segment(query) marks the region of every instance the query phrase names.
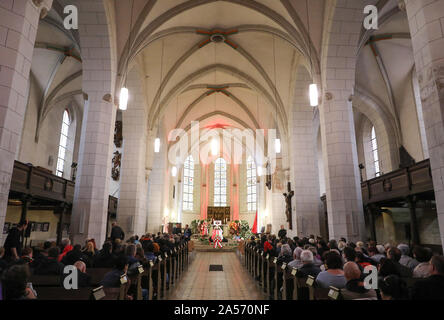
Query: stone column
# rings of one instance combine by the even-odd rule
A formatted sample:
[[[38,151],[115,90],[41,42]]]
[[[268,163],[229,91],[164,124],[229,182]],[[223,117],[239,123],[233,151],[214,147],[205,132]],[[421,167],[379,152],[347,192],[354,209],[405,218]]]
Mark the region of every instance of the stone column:
[[[354,122],[351,102],[355,83],[355,72],[357,48],[360,33],[362,29],[363,9],[364,2],[360,1],[338,1],[328,15],[324,25],[328,30],[323,39],[322,74],[322,87],[323,91],[322,102],[319,107],[324,167],[326,186],[327,206],[330,238],[338,239],[343,236],[348,240],[360,240],[365,235],[362,198],[360,183]]]
[[[297,76],[295,94],[295,103],[291,113],[289,121],[290,135],[290,152],[292,189],[294,190],[294,199],[295,217],[293,217],[294,227],[298,236],[308,236],[312,234],[316,235],[320,234],[319,217],[319,205],[320,201],[319,180],[317,160],[317,126],[313,126],[314,118],[314,108],[310,107],[308,99],[308,90],[311,80],[305,68],[301,67],[297,72]]]
[[[29,75],[40,14],[44,14],[51,8],[52,0],[48,1],[10,0],[0,1],[0,229],[3,230],[6,213],[9,192],[15,157],[19,147],[27,101],[27,91]],[[0,244],[4,234],[0,233]]]
[[[82,86],[86,98],[84,109],[78,159],[78,165],[70,232],[74,243],[84,243],[85,239],[94,238],[98,246],[102,245],[106,236],[106,227],[109,191],[109,184],[111,177],[111,163],[113,147],[113,136],[115,124],[116,108],[113,102],[114,93],[115,71],[114,50],[108,24],[106,3],[100,0],[78,1],[72,1],[79,9],[79,31],[80,37],[83,73]]]
[[[444,30],[442,27],[444,19],[444,0],[406,0],[406,9],[409,22],[415,63],[420,87],[425,129],[427,138],[436,202],[438,220],[442,244],[444,245]]]
[[[151,233],[156,233],[160,231],[160,226],[162,225],[163,221],[165,205],[168,198],[168,189],[166,179],[168,179],[167,172],[167,164],[168,162],[166,152],[166,140],[162,140],[159,154],[154,152],[153,145],[146,147],[152,150],[147,149],[147,152],[154,154],[151,172],[149,176],[148,187],[148,208],[147,227],[147,231]],[[163,136],[163,132],[159,132],[160,136]]]
[[[147,218],[147,210],[146,206],[147,190],[148,185],[145,172],[147,140],[147,114],[142,87],[142,80],[135,69],[128,75],[127,84],[130,96],[127,110],[122,112],[123,124],[123,137],[124,141],[123,148],[121,173],[120,196],[118,205],[117,218],[118,223],[124,230],[128,238],[134,234],[141,236],[146,232]]]

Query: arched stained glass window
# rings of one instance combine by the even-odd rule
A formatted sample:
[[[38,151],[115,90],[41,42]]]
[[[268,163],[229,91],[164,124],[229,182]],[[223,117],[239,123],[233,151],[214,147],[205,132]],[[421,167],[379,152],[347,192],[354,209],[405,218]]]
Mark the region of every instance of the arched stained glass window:
[[[379,157],[378,152],[378,148],[375,130],[375,129],[374,125],[372,128],[371,135],[371,146],[372,150],[374,167],[375,171],[375,177],[377,177],[381,175],[380,168]]]
[[[257,203],[256,182],[256,166],[253,160],[252,159],[250,155],[247,160],[247,207],[248,211],[255,211],[257,207]]]
[[[226,206],[227,200],[227,166],[226,162],[223,158],[219,158],[215,161],[214,178],[214,206],[218,207],[222,207]]]
[[[184,166],[184,171],[183,176],[184,174],[183,185],[183,210],[186,211],[191,211],[193,210],[194,188],[194,160],[192,156],[190,154],[185,161]]]
[[[63,118],[62,123],[60,138],[57,164],[56,175],[60,177],[63,177],[65,161],[67,144],[68,140],[68,135],[70,123],[69,114],[67,110],[65,110],[63,114]]]

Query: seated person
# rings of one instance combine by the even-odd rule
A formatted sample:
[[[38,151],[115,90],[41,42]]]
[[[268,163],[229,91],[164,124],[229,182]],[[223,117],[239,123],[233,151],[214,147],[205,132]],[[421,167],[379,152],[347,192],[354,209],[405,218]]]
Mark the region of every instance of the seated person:
[[[146,258],[148,261],[152,261],[155,263],[157,258],[154,252],[154,243],[151,241],[146,241],[144,242],[143,243],[144,253]]]
[[[399,277],[401,277],[399,270],[395,264],[396,263],[392,260],[387,258],[383,258],[378,265],[378,277],[386,277],[391,275],[395,275]]]
[[[287,244],[285,244],[281,246],[280,254],[279,252],[277,263],[287,263],[287,264],[292,261],[292,254],[290,246]]]
[[[297,277],[307,277],[310,275],[316,278],[319,273],[321,272],[320,268],[313,263],[314,258],[313,257],[313,253],[309,250],[303,250],[300,255],[300,259],[303,264],[298,270],[297,275]]]
[[[3,291],[3,300],[21,300],[36,299],[35,292],[27,285],[30,275],[29,266],[26,264],[20,264],[18,265],[14,265],[4,272],[1,283],[1,288]]]
[[[408,245],[406,244],[402,244],[402,243],[397,246],[397,247],[401,252],[401,257],[399,261],[399,263],[407,267],[412,270],[416,267],[417,264],[413,264],[413,258],[409,256],[410,249]]]
[[[428,248],[423,247],[419,246],[416,246],[413,251],[414,256],[418,264],[414,269],[413,272],[413,278],[425,278],[429,277],[431,273],[430,266],[429,262],[433,255],[430,249]]]
[[[300,268],[303,264],[301,260],[300,256],[303,250],[301,247],[296,247],[293,252],[293,259],[288,265],[294,268]]]
[[[122,255],[119,255],[115,260],[115,264],[113,270],[105,274],[104,278],[101,282],[101,285],[106,288],[119,288],[121,284],[120,280],[121,276],[127,273],[128,269],[128,260],[126,256]]]
[[[377,245],[376,247],[370,247],[368,251],[370,258],[376,262],[374,263],[379,263],[381,259],[386,257],[385,254],[385,247],[381,245]]]
[[[422,280],[417,281],[413,286],[412,295],[412,300],[444,300],[444,256],[433,256],[430,261],[430,276]]]
[[[86,272],[86,264],[82,261],[78,261],[74,263],[74,266],[77,270],[77,277],[78,281],[77,286],[79,288],[90,287],[91,285],[91,277]],[[65,278],[72,273],[67,273],[69,274],[63,274],[62,277],[62,282],[63,284]]]
[[[342,261],[341,257],[338,253],[334,251],[329,251],[331,252],[326,252],[324,258],[326,271],[320,272],[316,278],[316,282],[319,287],[323,288],[327,288],[331,286],[341,289],[345,287],[346,281],[342,267]]]
[[[408,290],[405,283],[401,278],[396,275],[391,275],[386,277],[379,279],[378,283],[378,287],[380,291],[382,300],[408,300]]]
[[[48,256],[46,259],[42,260],[40,264],[35,268],[34,273],[34,274],[39,275],[61,275],[63,271],[64,265],[58,261],[58,257],[60,253],[60,251],[58,247],[53,247],[48,250]]]
[[[30,247],[26,247],[22,250],[22,254],[20,259],[18,262],[18,264],[29,264],[31,268],[31,266],[33,261],[33,249]]]
[[[71,251],[67,252],[65,256],[63,257],[61,262],[66,265],[72,265],[77,261],[83,261],[86,259],[85,258],[81,250],[81,246],[82,245],[76,244]]]
[[[370,266],[371,266],[371,263],[369,263],[362,252],[358,251],[356,251],[356,257],[355,262],[357,263],[361,270],[365,269],[365,267]]]
[[[396,247],[393,247],[388,250],[387,255],[388,259],[392,259],[394,263],[397,268],[399,273],[401,277],[405,277],[407,278],[412,277],[412,273],[411,269],[403,265],[399,262],[401,258],[402,254],[400,250]]]
[[[344,276],[347,281],[345,288],[341,290],[342,297],[346,300],[366,299],[369,300],[377,300],[377,295],[374,289],[366,289],[363,282],[361,278],[361,272],[359,266],[354,262],[347,262],[344,266]]]
[[[94,267],[97,268],[112,268],[114,264],[114,261],[115,257],[112,253],[112,243],[108,241],[104,243],[102,248],[97,254],[94,258]]]

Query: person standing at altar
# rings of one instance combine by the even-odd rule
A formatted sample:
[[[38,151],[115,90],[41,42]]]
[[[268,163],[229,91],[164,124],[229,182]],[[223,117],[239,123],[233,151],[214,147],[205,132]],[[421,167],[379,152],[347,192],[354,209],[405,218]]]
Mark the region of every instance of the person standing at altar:
[[[189,224],[186,224],[184,230],[184,237],[188,239],[190,239],[192,234],[192,232],[188,225]]]
[[[285,238],[287,234],[287,230],[285,229],[284,225],[281,225],[281,229],[279,230],[278,235],[279,239],[281,239]]]

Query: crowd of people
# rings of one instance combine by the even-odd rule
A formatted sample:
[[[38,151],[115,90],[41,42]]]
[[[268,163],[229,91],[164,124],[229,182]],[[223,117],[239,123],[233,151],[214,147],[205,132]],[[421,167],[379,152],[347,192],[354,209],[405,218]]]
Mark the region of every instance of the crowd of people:
[[[283,225],[277,236],[271,234],[253,235],[246,245],[251,248],[259,250],[272,257],[277,257],[277,264],[286,263],[290,267],[298,269],[297,276],[302,277],[311,276],[315,278],[315,285],[322,288],[336,287],[341,290],[342,297],[347,300],[364,299],[374,300],[378,299],[387,300],[427,300],[444,299],[444,257],[433,253],[430,248],[416,245],[411,248],[407,244],[401,243],[395,245],[390,243],[384,244],[379,244],[374,241],[362,242],[351,242],[344,238],[327,241],[321,237],[312,235],[302,238],[297,237],[289,238],[285,229]],[[364,280],[372,271],[377,271],[377,285],[365,285]],[[281,288],[282,280],[277,283],[278,288]]]
[[[190,240],[191,231],[186,225],[182,233],[177,227],[174,234],[162,233],[153,234],[149,233],[140,237],[136,235],[125,241],[125,235],[122,229],[114,222],[110,235],[99,250],[94,239],[89,239],[83,244],[71,244],[70,239],[63,239],[59,245],[55,242],[47,241],[36,247],[21,247],[20,236],[28,225],[28,221],[21,221],[18,226],[10,231],[3,247],[0,247],[0,300],[17,300],[38,298],[38,289],[33,288],[30,280],[33,275],[52,275],[59,276],[61,285],[65,277],[64,268],[68,265],[76,266],[78,277],[78,287],[91,287],[91,280],[87,270],[93,268],[107,268],[112,270],[105,274],[101,284],[105,288],[119,288],[121,275],[135,273],[140,265],[147,266],[151,260],[155,262],[158,256],[169,251]],[[135,293],[130,290],[126,299],[132,299]],[[142,289],[144,299],[147,295],[147,289]]]

